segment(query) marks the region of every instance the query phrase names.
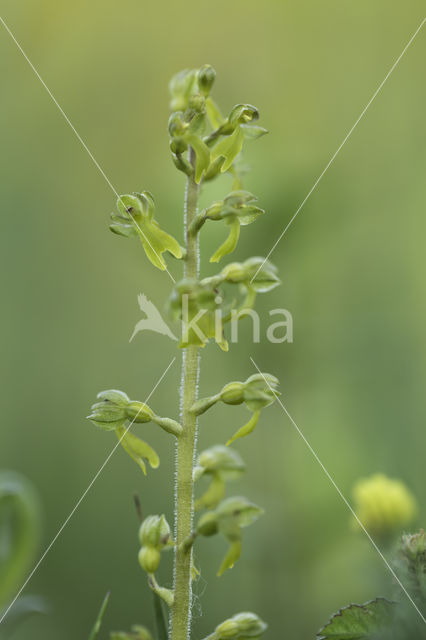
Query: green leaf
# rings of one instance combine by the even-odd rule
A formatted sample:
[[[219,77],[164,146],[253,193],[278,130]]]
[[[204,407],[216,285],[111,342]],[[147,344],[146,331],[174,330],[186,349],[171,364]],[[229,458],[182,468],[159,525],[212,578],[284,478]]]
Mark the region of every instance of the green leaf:
[[[368,640],[372,639],[379,633],[391,629],[396,604],[383,598],[378,598],[362,605],[352,604],[339,610],[321,630],[317,633],[317,640]]]
[[[128,454],[140,467],[146,476],[146,466],[144,460],[146,459],[152,468],[158,468],[160,461],[158,455],[149,445],[127,430],[123,427],[116,428],[116,433],[119,440],[124,449]]]
[[[220,141],[212,150],[212,161],[221,156],[225,157],[225,161],[221,168],[222,173],[228,170],[236,157],[240,152],[242,148],[244,139],[244,132],[241,128],[241,126],[237,126],[233,133]]]
[[[95,623],[91,633],[89,637],[89,640],[95,640],[99,632],[104,614],[109,601],[110,593],[108,592],[105,597],[102,604]]]

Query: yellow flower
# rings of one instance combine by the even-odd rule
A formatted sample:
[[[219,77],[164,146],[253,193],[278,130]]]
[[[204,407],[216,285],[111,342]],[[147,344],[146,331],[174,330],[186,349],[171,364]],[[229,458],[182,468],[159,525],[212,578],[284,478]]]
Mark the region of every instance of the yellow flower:
[[[401,481],[389,478],[383,474],[377,473],[368,478],[360,479],[354,487],[353,493],[355,502],[355,511],[360,521],[373,536],[386,537],[398,532],[411,522],[417,514],[417,505],[414,497]]]

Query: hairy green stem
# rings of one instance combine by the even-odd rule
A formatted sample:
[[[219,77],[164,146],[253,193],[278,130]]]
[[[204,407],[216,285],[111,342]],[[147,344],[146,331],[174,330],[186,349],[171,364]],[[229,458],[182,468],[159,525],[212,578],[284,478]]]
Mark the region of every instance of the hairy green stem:
[[[194,505],[193,498],[193,471],[197,430],[197,418],[190,410],[197,398],[197,392],[199,369],[199,350],[197,346],[189,345],[182,353],[181,420],[183,431],[177,441],[176,472],[176,543],[174,577],[174,600],[171,619],[171,640],[188,640],[190,633],[191,604],[192,594],[192,550],[185,549],[184,541],[191,535]],[[198,187],[192,175],[187,178],[185,206],[186,257],[184,271],[184,278],[196,278],[198,274],[198,235],[189,235],[188,230],[197,213],[198,195]],[[193,165],[192,149],[189,156]]]

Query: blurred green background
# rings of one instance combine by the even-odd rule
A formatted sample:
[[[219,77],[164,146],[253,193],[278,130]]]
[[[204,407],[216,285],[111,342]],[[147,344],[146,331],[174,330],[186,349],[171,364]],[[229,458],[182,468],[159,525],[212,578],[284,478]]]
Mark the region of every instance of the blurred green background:
[[[168,153],[168,79],[181,68],[212,64],[218,72],[215,94],[225,113],[238,101],[256,104],[270,135],[248,144],[245,159],[253,168],[244,185],[256,194],[268,214],[243,231],[235,259],[267,253],[424,17],[424,3],[282,1],[186,2],[2,0],[1,14],[119,193],[148,188],[156,197],[159,220],[180,239],[184,177],[174,169]],[[421,32],[271,257],[281,272],[283,285],[258,300],[265,323],[270,309],[285,306],[294,316],[294,344],[251,344],[249,326],[243,327],[241,341],[227,355],[211,344],[204,350],[200,388],[205,395],[233,379],[244,379],[253,373],[250,354],[261,368],[280,377],[285,405],[346,496],[358,478],[379,470],[404,480],[424,506],[425,325],[425,82],[426,28]],[[126,390],[132,398],[145,399],[174,354],[174,344],[161,335],[141,334],[129,345],[130,333],[140,316],[136,294],[144,292],[161,308],[172,282],[148,263],[138,245],[108,232],[108,217],[116,199],[4,28],[0,28],[1,100],[0,104],[2,233],[0,250],[3,299],[1,319],[2,418],[0,468],[17,469],[33,481],[42,496],[44,529],[41,550],[47,546],[115,444],[114,437],[96,430],[84,418],[98,390],[114,387]],[[243,561],[219,580],[214,576],[226,543],[201,540],[196,556],[202,574],[195,587],[194,638],[204,637],[223,619],[241,610],[254,610],[271,624],[266,638],[311,638],[333,610],[344,604],[393,593],[392,578],[366,539],[351,530],[349,512],[279,405],[265,411],[256,434],[238,445],[250,469],[245,479],[231,488],[264,506],[267,514],[245,534]],[[152,622],[151,597],[137,563],[137,521],[131,496],[138,491],[145,513],[163,511],[172,520],[173,450],[169,437],[147,424],[148,440],[161,454],[161,468],[145,477],[118,449],[25,590],[46,596],[52,611],[23,625],[15,637],[47,640],[86,638],[106,589],[113,591],[103,631]],[[204,418],[199,436],[200,447],[225,441],[246,416],[245,409],[217,407]],[[150,405],[164,415],[177,416],[180,371],[177,362],[152,398]],[[202,235],[203,274],[215,272],[207,259],[224,233],[215,226]],[[231,182],[226,178],[205,189],[203,203],[226,194]],[[171,556],[160,569],[163,583],[169,582]],[[179,278],[181,265],[171,262],[170,271]]]

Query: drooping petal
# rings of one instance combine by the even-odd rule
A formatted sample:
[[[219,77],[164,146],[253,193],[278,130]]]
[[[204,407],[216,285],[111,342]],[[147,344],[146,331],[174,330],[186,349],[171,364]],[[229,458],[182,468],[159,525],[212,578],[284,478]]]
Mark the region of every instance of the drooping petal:
[[[230,438],[226,444],[228,446],[237,439],[249,435],[253,431],[257,424],[260,415],[260,411],[256,411],[252,416],[248,422],[244,425]]]
[[[147,460],[152,468],[158,468],[160,461],[156,452],[145,442],[123,427],[116,428],[117,437],[124,449],[128,454],[140,467],[146,476],[146,466],[144,460]]]
[[[223,560],[218,572],[217,575],[219,578],[227,569],[231,569],[240,557],[241,553],[242,545],[241,540],[234,540],[230,545],[227,554]]]
[[[214,473],[210,485],[201,497],[195,501],[194,508],[196,511],[204,508],[207,509],[214,509],[220,502],[223,498],[225,494],[225,483],[220,473]]]
[[[227,238],[224,243],[220,246],[210,258],[210,262],[219,262],[221,258],[233,252],[237,245],[240,233],[240,221],[236,217],[232,219],[232,221],[228,222],[229,228],[229,234]]]
[[[160,228],[157,222],[154,221],[153,226],[152,232],[162,247],[162,252],[167,251],[179,259],[182,258],[182,249],[181,247],[175,238]]]
[[[188,134],[186,137],[186,141],[191,145],[194,150],[196,158],[195,175],[195,181],[198,185],[203,175],[207,170],[209,166],[210,162],[210,150],[201,138],[194,134]]]

